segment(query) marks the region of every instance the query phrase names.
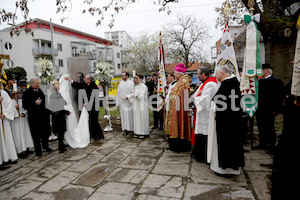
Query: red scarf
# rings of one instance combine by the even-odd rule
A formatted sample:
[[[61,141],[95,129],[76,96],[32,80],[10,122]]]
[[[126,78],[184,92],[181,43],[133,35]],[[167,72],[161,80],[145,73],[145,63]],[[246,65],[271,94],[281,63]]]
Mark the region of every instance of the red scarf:
[[[206,79],[201,86],[198,91],[196,95],[195,96],[195,97],[199,97],[201,94],[203,89],[206,84],[212,81],[216,83],[217,83],[216,77],[210,77]],[[196,120],[196,116],[197,110],[196,105],[195,107],[193,121],[192,139],[191,142],[194,146],[195,144],[195,132],[194,134]]]

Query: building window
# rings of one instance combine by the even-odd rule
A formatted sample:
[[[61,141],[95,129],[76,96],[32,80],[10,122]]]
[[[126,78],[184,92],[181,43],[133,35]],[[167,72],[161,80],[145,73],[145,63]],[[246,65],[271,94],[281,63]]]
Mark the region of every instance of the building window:
[[[120,53],[117,53],[117,58],[120,58]]]
[[[48,43],[48,47],[51,48],[51,43]]]
[[[63,67],[63,59],[58,59],[59,66],[62,67]]]
[[[121,64],[119,64],[117,65],[118,69],[121,69]]]
[[[62,51],[62,44],[60,43],[57,44],[58,51]]]
[[[6,42],[5,45],[4,45],[6,50],[9,51],[12,49],[12,44],[10,42]]]

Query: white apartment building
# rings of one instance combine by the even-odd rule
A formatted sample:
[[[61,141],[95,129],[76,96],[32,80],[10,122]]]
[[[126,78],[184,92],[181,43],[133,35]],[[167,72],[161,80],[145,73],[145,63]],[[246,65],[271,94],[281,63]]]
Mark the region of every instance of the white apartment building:
[[[126,48],[128,49],[129,47],[131,38],[130,37],[127,33],[126,31],[112,31],[110,32],[105,32],[105,37],[106,39],[114,42],[115,44],[120,46],[121,47]]]
[[[37,18],[32,20],[32,23],[28,24],[28,28],[31,28],[35,36],[33,36],[22,31],[20,35],[11,37],[10,32],[12,28],[7,28],[0,31],[0,47],[1,54],[6,54],[10,55],[10,60],[4,60],[4,67],[6,68],[19,66],[24,68],[27,72],[27,78],[35,76],[35,62],[41,57],[49,58],[52,59],[52,43],[54,48],[54,63],[57,73],[57,78],[61,75],[68,73],[68,58],[81,56],[89,58],[89,71],[93,73],[97,62],[104,61],[112,63],[115,67],[115,75],[121,74],[122,70],[122,59],[127,49],[114,45],[112,41],[96,36],[56,24],[52,23],[53,29],[53,43],[51,39],[51,35],[50,22]],[[24,28],[26,24],[19,24],[20,29]]]

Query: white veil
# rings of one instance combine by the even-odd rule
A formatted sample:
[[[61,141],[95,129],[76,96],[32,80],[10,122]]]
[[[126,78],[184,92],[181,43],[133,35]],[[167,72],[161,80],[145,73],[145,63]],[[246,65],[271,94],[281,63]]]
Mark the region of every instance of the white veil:
[[[71,86],[69,81],[65,80],[65,77],[69,75],[63,75],[60,79],[59,81],[60,87],[59,91],[66,102],[64,109],[70,111],[71,113],[67,118],[66,120],[67,130],[65,133],[64,137],[70,147],[75,148],[83,148],[87,146],[90,142],[90,136],[88,118],[88,113],[85,107],[83,107],[78,123],[76,115],[72,104],[71,91]]]

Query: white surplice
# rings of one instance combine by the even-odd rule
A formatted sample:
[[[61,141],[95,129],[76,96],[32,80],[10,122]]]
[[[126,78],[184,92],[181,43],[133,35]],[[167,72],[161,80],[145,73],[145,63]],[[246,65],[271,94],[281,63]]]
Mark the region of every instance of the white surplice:
[[[66,121],[67,130],[64,135],[64,139],[66,140],[70,147],[75,148],[83,148],[87,146],[90,142],[90,135],[88,119],[88,115],[89,115],[85,107],[82,109],[80,117],[78,122],[72,103],[71,92],[71,86],[69,81],[65,80],[65,77],[68,75],[64,75],[59,79],[60,87],[59,91],[66,102],[64,109],[70,112],[71,112],[71,114],[67,116]]]
[[[210,111],[210,106],[212,99],[218,90],[218,86],[216,82],[211,81],[207,83],[206,83],[202,89],[201,94],[200,96],[196,97],[194,97],[194,104],[197,109],[196,115],[195,126],[195,134],[199,134],[206,135],[208,134],[208,123]],[[203,83],[202,83],[194,94],[198,94],[199,91]]]
[[[132,91],[131,94],[127,95],[127,98],[131,101],[133,105],[134,119],[134,134],[139,135],[149,135],[149,115],[148,100],[147,102],[148,96],[148,90],[147,86],[143,83],[139,83],[141,84],[136,85]]]
[[[18,100],[19,108],[19,112],[20,114],[24,114],[26,116],[21,118],[20,117],[21,124],[22,122],[23,129],[23,133],[25,141],[25,144],[26,148],[33,148],[34,146],[33,140],[29,125],[28,120],[27,110],[24,109],[22,105],[22,99],[20,99]]]
[[[128,131],[132,131],[133,129],[134,124],[133,121],[133,111],[131,102],[127,98],[124,100],[121,98],[130,94],[133,88],[134,88],[134,82],[128,79],[129,80],[123,81],[125,80],[121,81],[118,87],[116,105],[119,106],[120,106],[120,111],[121,121],[122,131],[126,130]]]
[[[10,97],[5,90],[1,90],[1,95],[3,98],[3,100],[1,104],[2,106],[2,113],[3,113],[5,117],[2,121],[0,118],[0,130],[4,140],[5,146],[1,145],[1,152],[3,160],[6,162],[9,160],[13,161],[18,159],[15,146],[11,129],[11,120],[14,120],[14,113],[13,108],[12,101]],[[4,156],[5,150],[3,150],[4,146],[6,148],[6,156],[5,154]],[[4,132],[3,134],[3,130],[4,128]]]
[[[177,81],[173,81],[173,82],[169,84],[168,92],[165,99],[165,106],[166,112],[165,116],[167,117],[167,112],[168,112],[170,108],[169,107],[170,98],[170,94],[172,90],[176,85]]]
[[[228,174],[239,175],[240,173],[240,168],[237,170],[236,170],[229,168],[223,169],[219,167],[218,154],[218,148],[216,130],[216,119],[215,121],[216,113],[216,105],[214,101],[212,101],[211,104],[210,114],[209,118],[208,135],[208,139],[207,158],[207,162],[210,163],[210,168],[215,172],[221,174]]]
[[[15,106],[17,105],[17,101],[14,99],[12,99],[12,104],[14,112],[14,119],[11,123],[12,127],[12,134],[14,139],[14,143],[16,148],[16,150],[18,154],[23,152],[26,151],[27,147],[25,145],[24,128],[24,127],[21,121],[20,116],[19,110],[17,110]]]

